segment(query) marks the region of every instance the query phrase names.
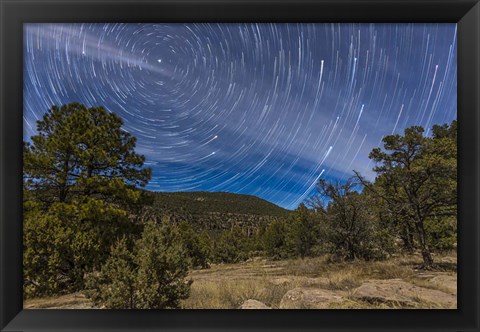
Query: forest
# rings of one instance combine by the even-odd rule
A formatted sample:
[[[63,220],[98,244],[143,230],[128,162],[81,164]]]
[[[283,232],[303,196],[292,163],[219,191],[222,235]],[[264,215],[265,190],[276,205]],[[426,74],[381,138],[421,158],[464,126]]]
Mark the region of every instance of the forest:
[[[421,263],[415,268],[424,271],[438,270],[435,253],[455,251],[457,242],[457,122],[434,125],[431,129],[414,126],[405,129],[403,134],[384,136],[381,147],[373,149],[369,155],[376,176],[373,182],[354,169],[348,180],[338,181],[320,179],[313,194],[292,212],[252,196],[223,193],[201,193],[208,198],[207,203],[197,199],[198,193],[154,193],[145,189],[152,175],[152,170],[145,166],[145,157],[136,152],[136,138],[122,128],[124,124],[120,117],[102,107],[88,107],[79,103],[51,107],[37,123],[37,134],[23,145],[23,267],[25,299],[82,292],[98,307],[109,308],[154,309],[183,308],[182,302],[191,296],[192,279],[188,275],[193,270],[207,270],[216,265],[238,263],[262,257],[272,261],[306,259],[321,257],[332,263],[359,264],[384,261],[396,256],[420,255]]]

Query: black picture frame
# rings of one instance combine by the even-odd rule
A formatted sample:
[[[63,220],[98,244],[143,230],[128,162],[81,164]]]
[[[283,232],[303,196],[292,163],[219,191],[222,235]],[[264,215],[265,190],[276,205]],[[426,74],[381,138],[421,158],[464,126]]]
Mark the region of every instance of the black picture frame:
[[[0,285],[0,331],[68,331],[113,330],[132,331],[147,330],[170,331],[243,331],[304,330],[329,331],[479,331],[479,217],[480,165],[479,161],[480,99],[480,5],[477,0],[259,0],[122,0],[118,1],[68,0],[0,0],[1,47],[0,132],[0,212],[0,262],[1,266]],[[22,287],[22,196],[23,54],[23,24],[32,22],[212,22],[381,22],[385,23],[416,22],[458,22],[458,143],[459,191],[458,214],[459,225],[458,242],[458,309],[450,310],[211,310],[23,310]]]

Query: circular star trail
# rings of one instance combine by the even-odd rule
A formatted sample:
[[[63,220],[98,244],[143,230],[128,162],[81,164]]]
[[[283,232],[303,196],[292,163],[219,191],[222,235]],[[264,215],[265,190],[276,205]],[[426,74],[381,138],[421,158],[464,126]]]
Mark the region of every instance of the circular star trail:
[[[144,154],[154,173],[147,189],[159,191],[223,191],[255,195],[292,210],[311,193],[319,178],[344,180],[356,170],[370,178],[374,178],[368,156],[371,149],[380,145],[383,136],[401,132],[407,127],[419,124],[427,129],[456,119],[456,24],[26,24],[24,30],[24,139],[28,140],[36,131],[36,123],[50,107],[75,101],[90,106],[104,106],[124,119],[124,129],[138,138],[137,152]]]

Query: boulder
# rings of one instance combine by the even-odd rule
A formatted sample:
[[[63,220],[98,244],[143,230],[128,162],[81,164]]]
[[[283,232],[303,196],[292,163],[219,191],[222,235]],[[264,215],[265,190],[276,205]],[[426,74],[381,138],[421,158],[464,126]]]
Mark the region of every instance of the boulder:
[[[305,287],[301,288],[295,288],[289,291],[285,294],[281,300],[279,308],[284,309],[323,309],[327,308],[334,303],[338,303],[343,301],[342,297],[336,293],[332,291],[327,290],[318,288],[308,288]]]
[[[248,299],[238,308],[241,309],[272,309],[263,303],[257,300],[252,299]]]
[[[429,280],[433,285],[440,288],[440,287],[449,292],[453,294],[457,294],[457,276],[455,275],[441,274],[443,275],[438,275],[434,277]]]
[[[373,303],[386,303],[397,304],[403,306],[415,306],[419,304],[419,302],[426,302],[434,304],[438,304],[444,307],[452,308],[456,308],[456,296],[438,290],[421,287],[414,285],[399,279],[390,279],[388,280],[371,280],[363,284],[353,291],[352,297],[356,299]]]

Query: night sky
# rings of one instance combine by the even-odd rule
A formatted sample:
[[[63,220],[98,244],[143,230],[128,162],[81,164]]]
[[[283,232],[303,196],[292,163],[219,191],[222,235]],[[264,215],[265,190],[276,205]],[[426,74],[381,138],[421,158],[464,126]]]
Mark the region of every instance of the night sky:
[[[379,145],[383,136],[401,132],[412,124],[429,128],[434,124],[448,123],[456,118],[457,88],[456,49],[456,24],[25,24],[24,29],[24,140],[36,133],[36,123],[51,106],[77,101],[89,106],[104,106],[125,120],[124,129],[138,138],[136,151],[146,156],[146,163],[154,172],[147,188],[156,191],[223,191],[255,195],[292,210],[312,193],[319,178],[342,180],[359,171],[370,179],[375,177],[367,154]]]

